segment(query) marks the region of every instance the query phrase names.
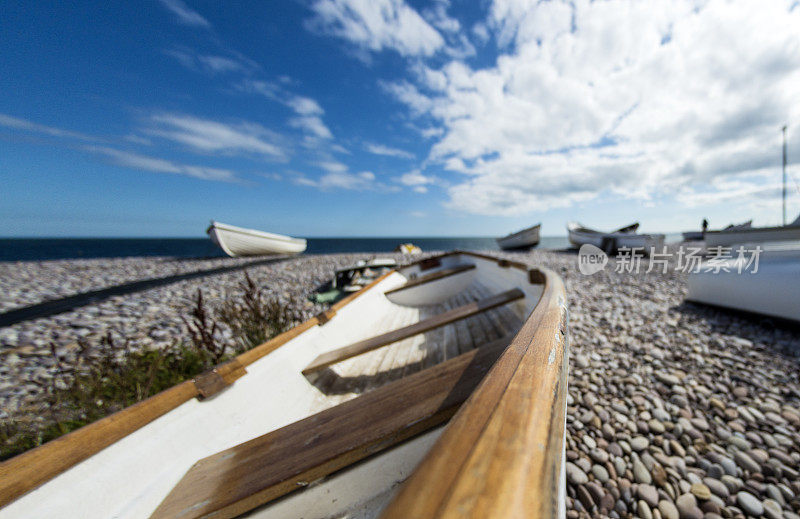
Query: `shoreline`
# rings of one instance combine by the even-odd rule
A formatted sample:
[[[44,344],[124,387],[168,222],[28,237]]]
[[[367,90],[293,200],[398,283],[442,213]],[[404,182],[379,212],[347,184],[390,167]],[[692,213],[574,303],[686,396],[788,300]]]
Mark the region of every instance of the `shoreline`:
[[[635,275],[618,273],[611,267],[590,277],[579,274],[575,254],[536,249],[523,253],[488,251],[492,255],[548,267],[561,276],[566,285],[570,318],[570,364],[567,421],[567,517],[654,517],[670,518],[674,507],[682,517],[741,518],[749,505],[753,516],[759,505],[766,517],[797,518],[800,508],[800,332],[722,310],[684,303],[686,274],[674,271]],[[92,340],[110,328],[140,340],[141,347],[159,347],[186,335],[180,315],[186,312],[198,287],[212,305],[236,295],[244,269],[168,284],[86,305],[69,312],[0,328],[0,418],[30,414],[36,405],[36,390],[23,381],[30,377],[46,378],[53,368],[47,347],[51,339],[64,347],[81,337]],[[114,283],[135,281],[138,276],[173,275],[224,264],[240,265],[252,260],[226,258],[189,260],[146,257],[121,260],[61,260],[15,263],[16,271],[0,263],[3,284],[16,283],[20,300],[33,301],[36,287],[41,287],[41,297]],[[301,321],[328,307],[308,302],[305,295],[332,276],[334,270],[374,256],[403,258],[398,254],[354,254],[304,255],[245,269],[271,295],[292,309]],[[26,285],[34,277],[39,284]]]

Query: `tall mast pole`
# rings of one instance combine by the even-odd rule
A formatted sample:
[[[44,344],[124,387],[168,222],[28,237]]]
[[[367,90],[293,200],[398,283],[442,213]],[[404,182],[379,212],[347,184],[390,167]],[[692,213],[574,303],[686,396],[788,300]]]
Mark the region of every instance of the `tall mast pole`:
[[[782,195],[783,204],[782,208],[783,210],[783,225],[786,226],[786,174],[787,156],[786,133],[787,127],[785,124],[782,129],[783,137],[783,141],[782,154],[783,158],[782,163],[783,180]]]

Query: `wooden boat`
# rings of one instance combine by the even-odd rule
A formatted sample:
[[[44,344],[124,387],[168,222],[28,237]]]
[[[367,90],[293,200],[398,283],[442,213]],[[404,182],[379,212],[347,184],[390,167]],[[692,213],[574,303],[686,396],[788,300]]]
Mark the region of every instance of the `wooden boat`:
[[[212,221],[206,232],[212,240],[216,244],[228,255],[232,257],[283,254],[296,254],[305,251],[307,245],[305,240],[277,234],[243,228]]]
[[[730,229],[706,232],[704,236],[706,247],[729,247],[737,244],[775,242],[780,241],[800,241],[800,214],[797,219],[785,226],[767,227],[751,227],[740,229]]]
[[[708,231],[704,231],[691,231],[683,232],[682,235],[683,241],[702,241],[704,238],[704,232],[710,232]],[[724,228],[723,231],[728,231],[746,229],[751,228],[752,224],[752,220],[750,220],[741,224],[731,224]]]
[[[568,363],[567,313],[563,283],[553,272],[474,253],[454,252],[399,267],[319,315],[212,370],[124,410],[0,464],[0,517],[182,517],[232,517],[245,513],[257,518],[344,517],[424,518],[457,515],[502,518],[518,517],[521,507],[529,517],[563,517],[565,497],[564,448]]]
[[[707,261],[698,271],[689,274],[687,300],[722,307],[796,321],[800,321],[800,243],[787,243],[785,244],[767,244],[760,246],[763,250],[759,253],[757,266],[753,257],[753,249],[742,247],[743,253],[733,251],[729,258],[721,258]]]
[[[505,250],[524,249],[530,248],[538,245],[540,238],[540,232],[541,224],[537,224],[533,226],[497,239],[496,240],[500,248]]]
[[[600,248],[606,252],[610,253],[621,248],[638,248],[644,253],[649,253],[651,248],[662,249],[666,237],[662,234],[636,234],[639,226],[638,222],[611,232],[603,232],[588,228],[576,222],[569,222],[567,226],[569,240],[572,245],[579,247],[585,244],[590,244]]]

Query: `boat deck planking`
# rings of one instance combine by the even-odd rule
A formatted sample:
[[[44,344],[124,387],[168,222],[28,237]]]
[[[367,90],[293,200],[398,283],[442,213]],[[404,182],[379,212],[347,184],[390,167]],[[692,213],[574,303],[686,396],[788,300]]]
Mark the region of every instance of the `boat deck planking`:
[[[463,304],[447,312],[430,317],[402,328],[355,342],[343,347],[330,351],[321,354],[302,371],[305,376],[321,370],[339,362],[385,346],[394,342],[408,338],[445,325],[477,314],[498,306],[504,305],[525,297],[523,290],[516,288],[478,301],[465,301],[463,294],[458,295]],[[481,330],[472,321],[473,334],[480,340]]]
[[[523,320],[506,304],[466,318],[343,361],[321,371],[310,380],[320,392],[315,410],[318,411],[352,398],[367,391],[421,370],[432,365],[470,351],[485,342],[492,341],[519,330]],[[383,321],[375,324],[371,329],[375,335],[400,328],[437,315],[467,303],[491,297],[489,289],[475,282],[462,297],[454,298],[441,304],[417,308],[399,307]],[[480,339],[474,339],[471,330],[485,327]],[[486,321],[499,323],[497,327],[486,327]]]

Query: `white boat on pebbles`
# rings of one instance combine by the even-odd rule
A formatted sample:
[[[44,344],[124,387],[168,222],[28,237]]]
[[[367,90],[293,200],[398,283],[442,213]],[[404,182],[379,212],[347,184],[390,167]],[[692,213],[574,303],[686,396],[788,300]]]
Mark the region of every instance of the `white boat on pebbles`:
[[[684,242],[693,241],[702,241],[704,238],[704,234],[712,231],[701,231],[687,231],[682,233],[682,237]],[[752,220],[750,220],[741,224],[730,224],[721,231],[735,231],[744,229],[748,229],[752,227]]]
[[[239,227],[212,221],[206,232],[214,243],[218,245],[227,255],[232,257],[302,253],[307,248],[306,239],[293,238],[288,236]]]
[[[706,247],[729,247],[738,244],[760,243],[784,241],[800,241],[800,214],[798,218],[788,225],[771,227],[754,227],[727,229],[719,231],[710,231],[705,233],[704,238]]]
[[[537,224],[533,226],[497,239],[496,240],[500,248],[505,250],[524,249],[530,248],[538,245],[540,238],[540,234],[541,224]]]
[[[609,253],[622,248],[639,249],[640,252],[648,254],[653,247],[660,251],[664,244],[665,234],[640,234],[636,233],[640,224],[636,223],[611,232],[603,232],[588,228],[576,222],[569,222],[567,226],[569,242],[577,248],[585,244],[593,245]]]
[[[522,502],[529,517],[563,517],[565,513],[565,431],[568,353],[566,297],[561,279],[551,271],[473,253],[453,252],[394,269],[323,313],[209,371],[117,413],[0,464],[0,517],[159,518],[233,517],[244,514],[254,518],[318,518],[339,517],[428,518],[446,516],[519,517]]]
[[[731,254],[721,257],[708,259],[697,271],[690,274],[687,281],[688,289],[687,300],[700,303],[794,321],[800,321],[800,242],[788,242],[786,243],[766,243],[751,247],[747,246],[735,247]],[[757,252],[756,246],[763,250]]]

